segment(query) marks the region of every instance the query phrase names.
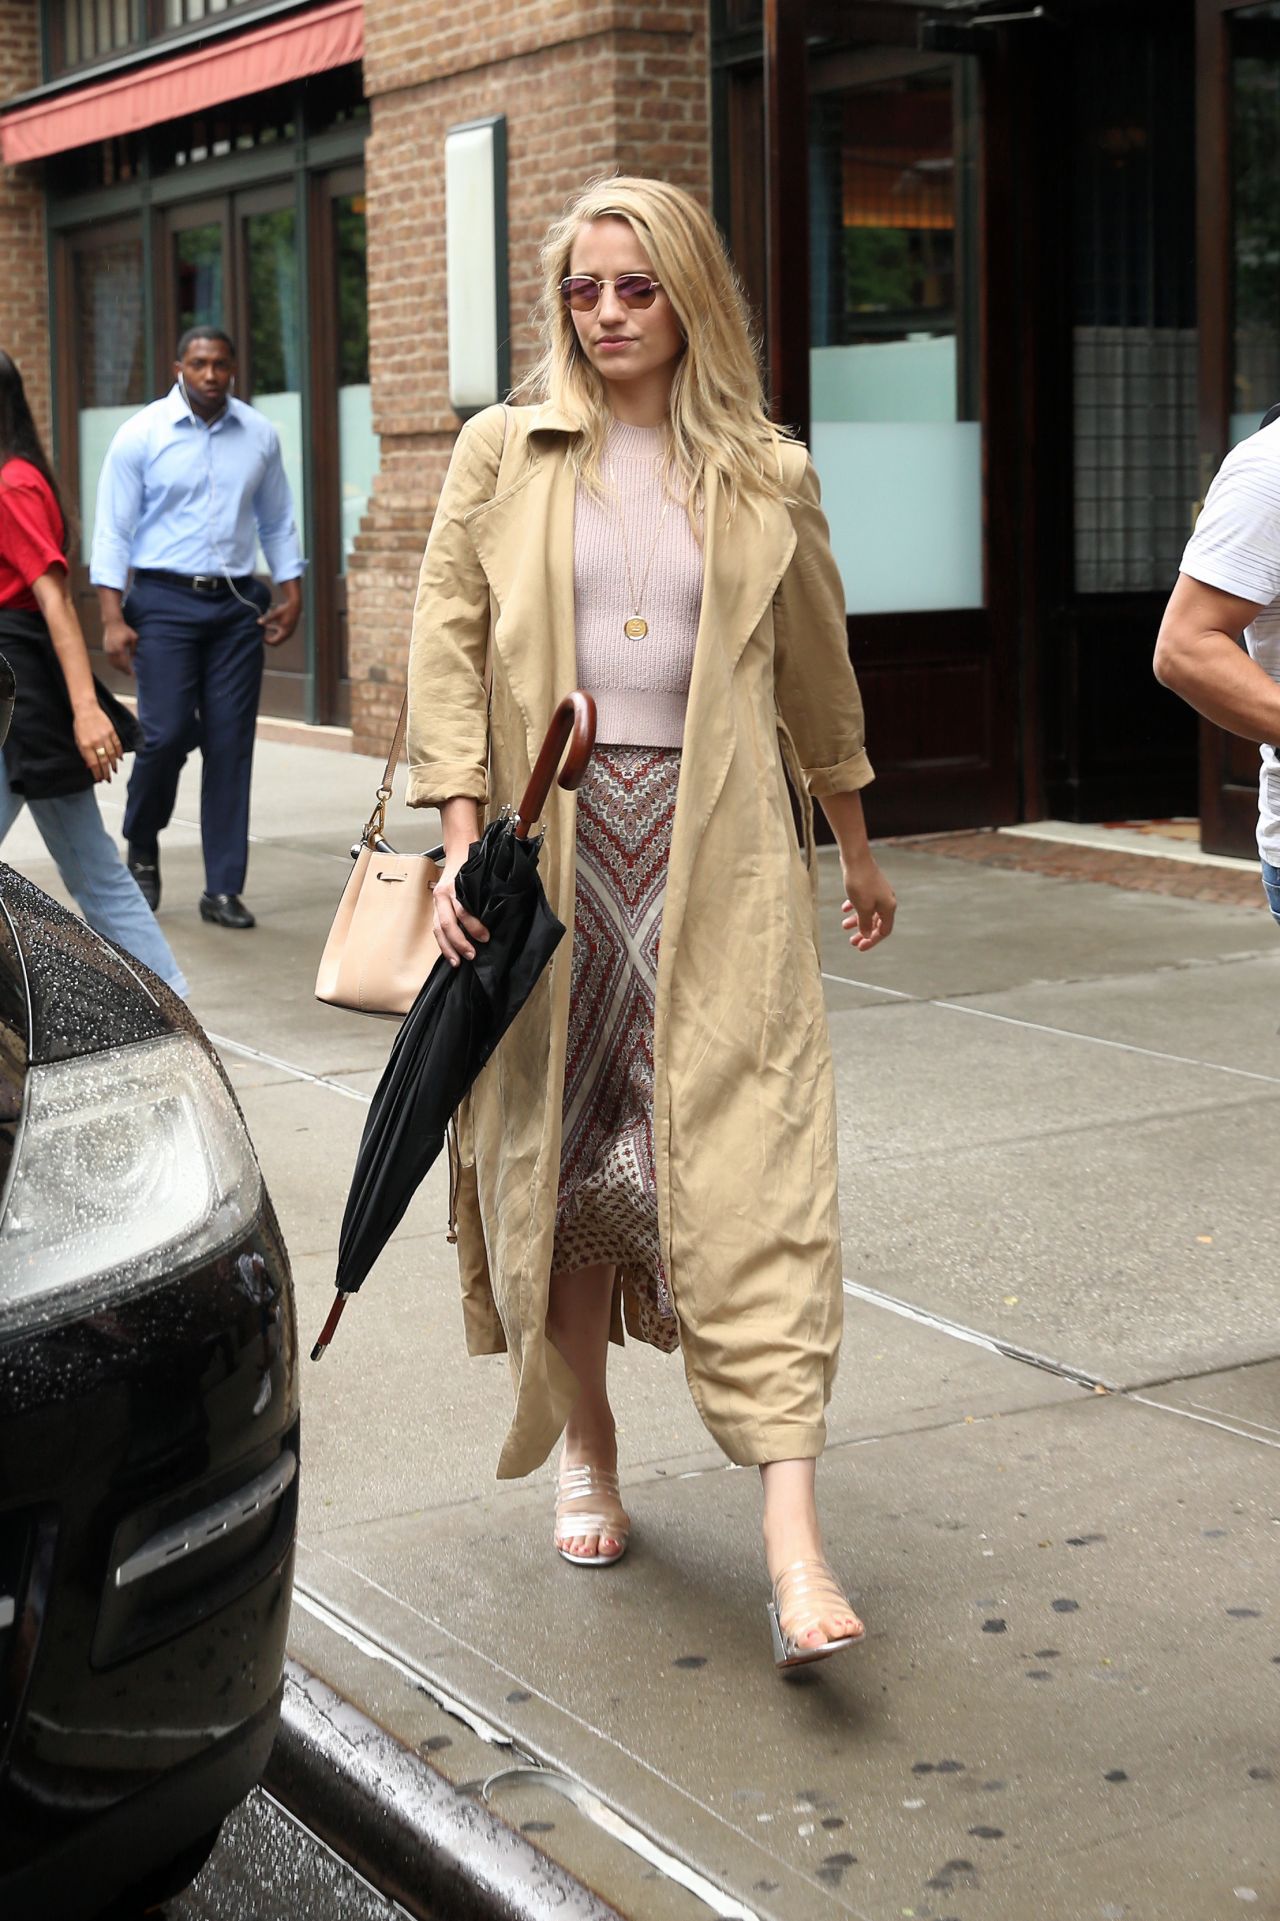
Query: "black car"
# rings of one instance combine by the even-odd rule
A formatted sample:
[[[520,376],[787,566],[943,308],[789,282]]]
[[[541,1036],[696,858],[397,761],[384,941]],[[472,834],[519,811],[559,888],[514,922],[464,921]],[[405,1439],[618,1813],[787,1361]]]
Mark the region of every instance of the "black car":
[[[222,1819],[260,1777],[276,1732],[292,1580],[300,1447],[295,1322],[288,1258],[238,1106],[210,1044],[181,1001],[34,886],[0,863],[0,1915],[8,1921],[69,1921],[107,1908],[127,1914],[178,1891],[202,1865]]]

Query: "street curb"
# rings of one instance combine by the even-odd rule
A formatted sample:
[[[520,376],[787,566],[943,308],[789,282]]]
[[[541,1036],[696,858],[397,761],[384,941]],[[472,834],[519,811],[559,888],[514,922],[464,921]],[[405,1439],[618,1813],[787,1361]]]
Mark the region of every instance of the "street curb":
[[[420,1921],[624,1921],[622,1916],[480,1802],[465,1795],[295,1660],[287,1658],[280,1728],[262,1785],[336,1853]]]

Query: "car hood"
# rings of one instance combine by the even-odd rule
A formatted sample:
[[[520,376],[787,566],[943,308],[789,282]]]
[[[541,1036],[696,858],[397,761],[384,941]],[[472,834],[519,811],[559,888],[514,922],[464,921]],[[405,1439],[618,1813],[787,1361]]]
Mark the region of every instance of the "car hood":
[[[0,1017],[15,1023],[31,1067],[158,1037],[177,1030],[199,1031],[183,1003],[140,963],[125,956],[15,870],[0,864]]]

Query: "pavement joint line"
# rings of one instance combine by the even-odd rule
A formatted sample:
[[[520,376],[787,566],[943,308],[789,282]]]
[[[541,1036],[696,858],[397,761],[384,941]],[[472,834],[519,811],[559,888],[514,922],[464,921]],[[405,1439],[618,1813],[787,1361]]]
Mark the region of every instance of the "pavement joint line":
[[[429,1678],[424,1669],[403,1659],[381,1643],[371,1638],[346,1613],[320,1597],[303,1581],[295,1580],[294,1595],[296,1603],[321,1624],[367,1656],[390,1667],[419,1691],[424,1692],[446,1713],[462,1722],[486,1744],[511,1749],[532,1765],[537,1765],[536,1758],[520,1748],[512,1736],[472,1710]]]
[[[922,1007],[933,1007],[1057,1037],[1064,1038],[1145,1057],[1280,1086],[1280,1076],[1192,1057],[1188,1057],[1106,1037],[1038,1022],[953,1000],[913,995],[825,972],[821,976],[827,981],[884,995]]]
[[[1160,1402],[1149,1396],[1135,1392],[1127,1392],[1124,1398],[1145,1406],[1225,1431],[1258,1445],[1280,1450],[1280,1439],[1270,1439],[1261,1434],[1254,1433],[1232,1421],[1215,1419],[1205,1414],[1194,1412],[1188,1408]]]
[[[845,1276],[842,1287],[847,1295],[899,1315],[918,1324],[1012,1360],[1046,1371],[1086,1389],[1103,1389],[1108,1393],[1120,1392],[1116,1385],[1065,1362],[1058,1361],[993,1335],[987,1334],[915,1306],[898,1298],[855,1282]]]
[[[1067,1038],[1144,1057],[1162,1060],[1169,1063],[1189,1066],[1280,1086],[1280,1076],[1143,1047],[1135,1044],[1033,1021],[954,1001],[936,1000],[929,1003],[945,1010],[1023,1028],[1061,1038]]]
[[[223,1049],[274,1067],[298,1080],[326,1088],[365,1106],[371,1105],[372,1096],[351,1088],[331,1077],[314,1073],[284,1059],[225,1036],[206,1030],[209,1039],[218,1050]]]
[[[1251,1417],[1231,1414],[1230,1410],[1221,1409],[1193,1401],[1191,1407],[1206,1414],[1219,1416],[1237,1421],[1247,1426],[1256,1428],[1266,1433],[1280,1437],[1280,1429],[1268,1423],[1256,1420]]]
[[[747,1835],[717,1810],[620,1740],[536,1686],[531,1678],[509,1668],[441,1622],[319,1543],[312,1550],[406,1613],[445,1636],[489,1669],[527,1691],[530,1695],[628,1760],[678,1798],[693,1807],[740,1843],[744,1842],[785,1873],[796,1877],[857,1921],[867,1921],[863,1914],[800,1867],[794,1865],[754,1835]],[[406,1661],[405,1666],[417,1676],[415,1665]],[[332,1609],[332,1601],[322,1604]],[[295,1596],[300,1584],[295,1581]]]

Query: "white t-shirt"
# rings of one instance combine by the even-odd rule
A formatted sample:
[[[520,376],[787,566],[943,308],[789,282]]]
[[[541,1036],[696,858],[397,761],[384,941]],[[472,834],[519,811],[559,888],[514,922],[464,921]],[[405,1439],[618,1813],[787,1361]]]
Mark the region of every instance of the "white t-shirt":
[[[1280,684],[1280,419],[1246,439],[1227,456],[1213,482],[1181,563],[1181,571],[1210,587],[1260,604],[1261,611],[1244,632],[1248,654]],[[1280,760],[1273,745],[1261,746],[1258,845],[1262,858],[1280,867]]]

